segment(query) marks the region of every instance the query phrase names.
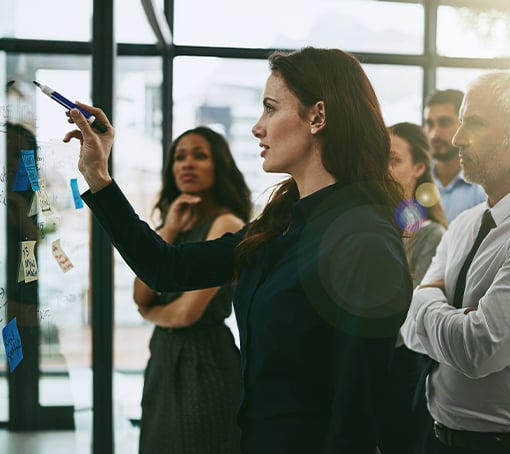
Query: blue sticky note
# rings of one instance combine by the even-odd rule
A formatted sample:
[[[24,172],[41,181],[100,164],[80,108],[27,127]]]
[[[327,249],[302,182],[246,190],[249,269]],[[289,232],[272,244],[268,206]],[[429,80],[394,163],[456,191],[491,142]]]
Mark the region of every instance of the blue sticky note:
[[[16,322],[16,316],[2,329],[2,334],[7,358],[9,366],[10,372],[13,372],[23,358],[22,346],[20,337]]]
[[[35,158],[34,150],[21,150],[22,158],[25,167],[26,173],[27,171],[29,181],[33,191],[40,190]]]
[[[76,209],[83,208],[83,201],[81,198],[77,180],[76,178],[72,178],[70,181],[75,207]]]
[[[30,189],[30,182],[23,161],[24,160],[20,160],[15,176],[13,185],[12,186],[12,191],[25,191]]]

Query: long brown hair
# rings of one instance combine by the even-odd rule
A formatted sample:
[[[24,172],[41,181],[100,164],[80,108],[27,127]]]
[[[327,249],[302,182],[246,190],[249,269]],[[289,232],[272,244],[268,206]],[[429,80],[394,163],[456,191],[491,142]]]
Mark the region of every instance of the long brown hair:
[[[326,170],[344,185],[370,181],[370,200],[395,208],[402,199],[401,187],[391,178],[389,171],[389,160],[390,140],[374,90],[358,60],[350,54],[337,49],[322,49],[307,47],[293,52],[274,52],[269,57],[270,70],[282,77],[288,88],[298,99],[304,108],[309,108],[319,101],[324,101],[326,116],[326,127],[321,131],[323,147],[322,152],[322,162]],[[247,261],[258,248],[287,229],[290,223],[291,205],[300,198],[297,185],[291,177],[277,186],[261,215],[248,228],[245,238],[237,247],[238,266]]]
[[[215,173],[213,192],[217,203],[227,208],[245,222],[249,222],[252,207],[251,200],[251,193],[245,181],[232,156],[228,142],[222,135],[205,126],[200,126],[188,130],[179,135],[172,143],[167,153],[166,162],[163,174],[163,181],[161,190],[153,211],[159,210],[161,221],[165,219],[166,213],[170,205],[181,193],[177,187],[172,170],[176,148],[180,140],[188,134],[198,134],[207,140],[211,147],[211,152],[214,163]]]
[[[431,183],[436,187],[432,174],[431,167],[429,150],[430,146],[428,139],[422,128],[416,124],[408,122],[400,122],[389,127],[389,133],[399,137],[408,143],[413,164],[421,163],[425,164],[426,168],[424,172],[418,179],[413,192],[423,183]],[[446,228],[448,227],[448,221],[440,200],[438,196],[438,201],[433,205],[424,207],[428,219],[438,222]]]

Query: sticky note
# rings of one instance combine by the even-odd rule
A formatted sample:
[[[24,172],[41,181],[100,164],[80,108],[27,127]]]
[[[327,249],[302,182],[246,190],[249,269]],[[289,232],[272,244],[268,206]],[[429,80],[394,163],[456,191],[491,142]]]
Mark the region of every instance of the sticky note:
[[[30,184],[33,191],[39,190],[39,182],[36,165],[34,150],[21,150],[21,154],[25,169],[27,173]]]
[[[27,215],[30,217],[37,215],[40,209],[44,216],[49,216],[55,213],[50,202],[50,199],[46,190],[46,183],[44,179],[40,179],[39,182],[39,189],[35,191],[31,201]]]
[[[60,241],[62,240],[58,239],[52,242],[52,253],[55,259],[60,267],[64,273],[68,271],[74,267],[74,266],[66,254],[63,250]]]
[[[16,316],[2,329],[2,334],[7,358],[10,372],[13,372],[19,364],[23,358],[23,353],[22,349],[21,340],[18,329],[16,321]]]
[[[34,252],[36,241],[22,241],[20,247],[20,262],[18,266],[18,282],[25,281],[23,282],[27,283],[34,281],[38,279],[38,268],[37,263]]]
[[[80,196],[80,193],[77,180],[76,178],[72,178],[70,181],[71,188],[73,196],[75,207],[77,209],[83,208],[84,205],[82,200]]]
[[[36,196],[37,194],[37,199],[43,215],[46,216],[53,214],[53,210],[50,201],[49,197],[46,190],[46,183],[44,179],[40,181],[39,189],[35,190]]]
[[[36,192],[34,192],[32,197],[28,212],[27,211],[27,216],[32,217],[32,216],[36,216],[38,214],[39,208],[38,198]]]
[[[23,160],[20,160],[15,176],[12,188],[13,191],[25,191],[31,188],[30,182],[24,165]]]

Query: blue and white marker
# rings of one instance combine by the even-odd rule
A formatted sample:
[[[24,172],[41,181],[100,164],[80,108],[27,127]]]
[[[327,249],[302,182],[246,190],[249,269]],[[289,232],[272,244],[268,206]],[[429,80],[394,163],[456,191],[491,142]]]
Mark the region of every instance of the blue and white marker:
[[[93,115],[69,100],[51,88],[45,85],[40,84],[36,81],[33,81],[34,84],[41,89],[42,92],[63,106],[69,110],[75,108],[79,110],[84,116],[87,120],[90,125],[100,132],[107,132],[107,126],[99,120]]]

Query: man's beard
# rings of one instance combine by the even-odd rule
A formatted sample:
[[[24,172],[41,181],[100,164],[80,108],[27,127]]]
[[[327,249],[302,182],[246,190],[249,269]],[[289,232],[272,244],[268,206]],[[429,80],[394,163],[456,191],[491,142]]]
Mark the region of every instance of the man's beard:
[[[443,162],[448,161],[458,156],[459,151],[457,147],[450,147],[446,153],[442,154],[433,152],[433,158],[437,161],[441,161]]]

